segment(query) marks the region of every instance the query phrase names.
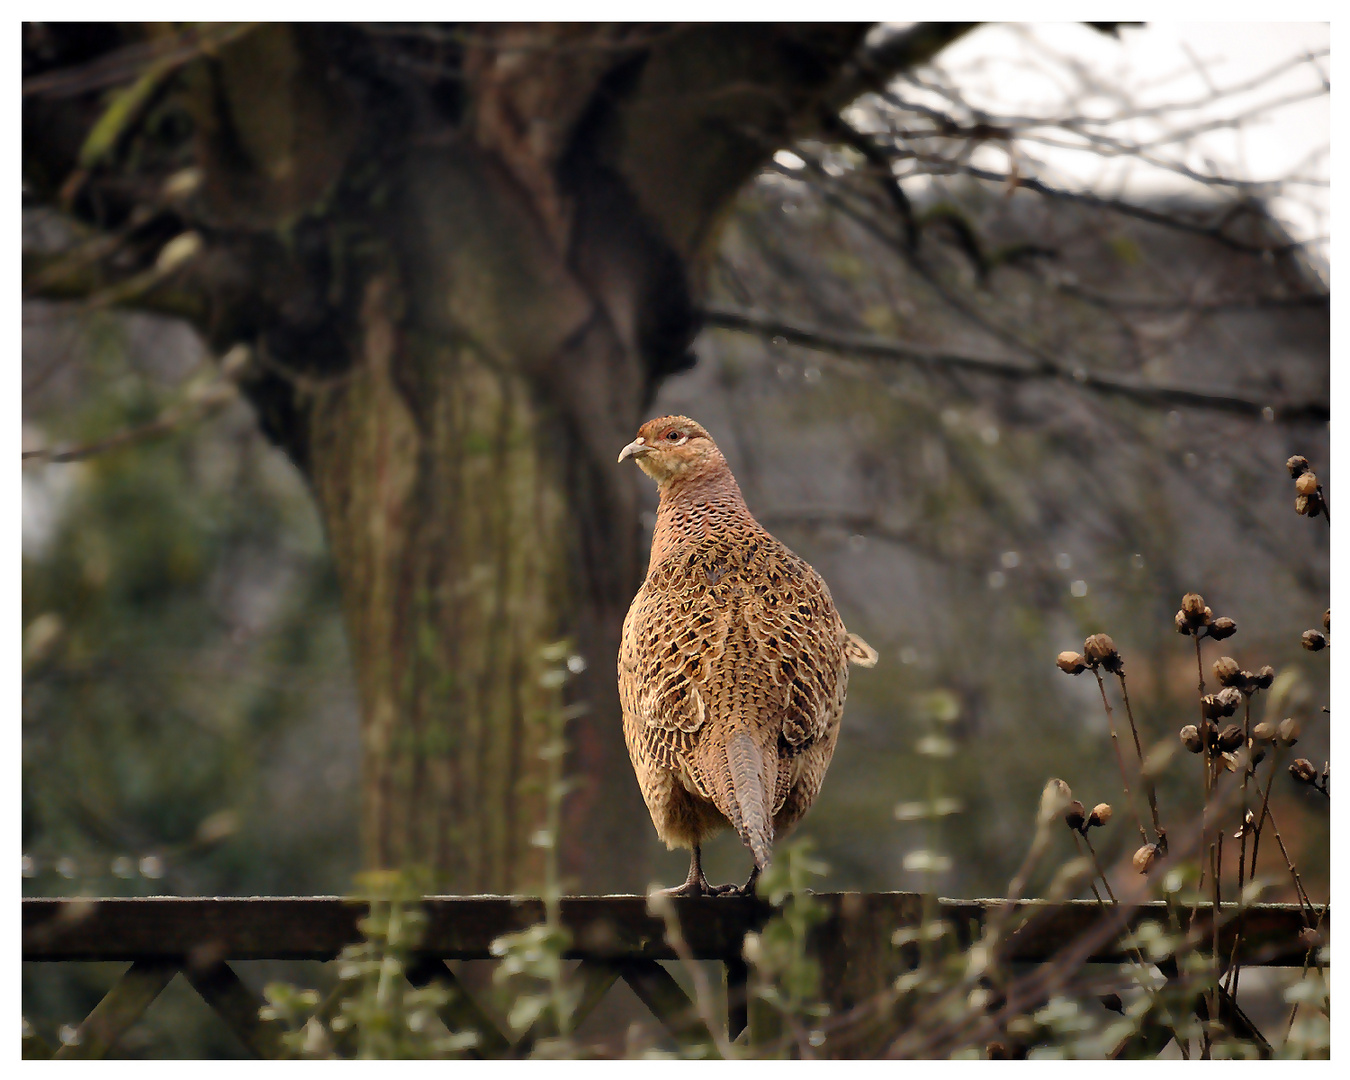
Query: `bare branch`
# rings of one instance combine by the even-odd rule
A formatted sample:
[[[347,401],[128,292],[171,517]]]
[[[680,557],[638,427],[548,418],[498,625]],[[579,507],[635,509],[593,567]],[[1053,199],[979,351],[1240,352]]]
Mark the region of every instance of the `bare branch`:
[[[190,28],[175,36],[126,46],[105,54],[83,66],[60,68],[23,80],[22,96],[38,95],[56,99],[73,97],[131,81],[140,77],[149,66],[179,67],[201,55],[208,54],[254,29],[258,23],[222,23]]]
[[[1072,370],[1043,362],[1033,366],[1008,359],[961,354],[869,335],[840,333],[816,327],[787,323],[764,314],[720,308],[705,309],[704,324],[713,328],[753,333],[768,339],[779,338],[790,343],[818,351],[875,360],[919,364],[932,368],[958,369],[992,377],[1020,381],[1051,379],[1107,395],[1121,397],[1151,406],[1200,408],[1286,423],[1326,422],[1330,415],[1328,403],[1317,401],[1277,403],[1258,401],[1234,395],[1209,393],[1185,388],[1116,379],[1079,368]]]
[[[244,353],[232,353],[222,360],[220,372],[207,380],[190,383],[181,399],[163,410],[154,420],[127,428],[91,442],[61,449],[45,448],[22,451],[23,462],[70,463],[164,436],[215,414],[239,397],[237,377],[248,359]]]

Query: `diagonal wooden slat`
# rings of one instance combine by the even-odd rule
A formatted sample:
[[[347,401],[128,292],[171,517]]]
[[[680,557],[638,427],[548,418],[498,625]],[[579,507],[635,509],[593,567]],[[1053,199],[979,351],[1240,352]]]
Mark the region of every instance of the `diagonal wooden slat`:
[[[479,1044],[467,1053],[472,1058],[495,1058],[503,1056],[511,1049],[511,1044],[494,1021],[478,1003],[443,960],[424,955],[420,955],[410,962],[405,974],[411,985],[422,988],[434,981],[446,987],[451,993],[449,1001],[437,1013],[450,1031],[476,1031],[479,1036]]]
[[[742,958],[728,958],[724,965],[727,1008],[727,1040],[734,1042],[748,1026],[748,966]]]
[[[618,965],[623,978],[642,1002],[679,1042],[683,1046],[698,1044],[714,1045],[714,1040],[691,1000],[670,974],[654,960],[623,961]]]
[[[265,1001],[245,985],[228,963],[222,962],[203,969],[187,965],[183,970],[183,974],[193,988],[220,1017],[251,1053],[262,1059],[277,1059],[283,1055],[284,1049],[278,1025],[265,1022],[258,1015]]]
[[[119,979],[78,1028],[76,1041],[56,1049],[53,1059],[101,1059],[124,1032],[138,1020],[178,972],[178,963],[156,961],[136,961]]]
[[[572,977],[581,979],[581,992],[572,1018],[574,1030],[579,1027],[597,1006],[621,975],[619,965],[603,961],[582,961],[574,972]],[[555,1033],[553,1024],[540,1019],[522,1035],[513,1048],[513,1057],[527,1057],[537,1041]]]

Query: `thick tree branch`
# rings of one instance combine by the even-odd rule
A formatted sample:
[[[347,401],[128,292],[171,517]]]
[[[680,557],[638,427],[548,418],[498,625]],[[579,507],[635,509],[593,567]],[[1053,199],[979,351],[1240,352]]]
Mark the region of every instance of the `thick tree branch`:
[[[25,251],[22,256],[23,298],[81,302],[88,308],[120,307],[180,318],[200,325],[207,315],[206,297],[188,285],[179,271],[181,263],[170,265],[159,263],[139,272],[117,275],[110,272],[100,258],[101,251],[93,251],[90,258],[80,251],[55,254]]]
[[[1186,388],[1134,382],[1044,363],[1033,366],[1006,359],[961,354],[869,335],[840,333],[815,327],[787,323],[760,313],[713,308],[704,311],[704,323],[707,327],[753,333],[768,339],[777,338],[813,350],[874,360],[914,363],[934,368],[958,369],[988,376],[1019,381],[1042,379],[1060,381],[1102,394],[1126,398],[1150,406],[1199,408],[1288,423],[1324,422],[1329,419],[1329,404],[1318,401],[1276,403],[1256,400],[1234,395],[1209,393]]]
[[[893,76],[929,61],[940,51],[976,27],[978,23],[934,23],[920,23],[887,37],[869,47],[860,50],[840,74],[826,95],[823,104],[828,111],[837,112],[863,94],[869,92],[882,92]]]

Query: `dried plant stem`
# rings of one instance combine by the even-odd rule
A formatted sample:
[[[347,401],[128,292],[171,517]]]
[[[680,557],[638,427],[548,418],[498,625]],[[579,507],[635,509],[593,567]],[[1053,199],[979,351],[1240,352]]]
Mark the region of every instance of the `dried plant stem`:
[[[1199,632],[1194,635],[1201,717],[1203,777],[1204,783],[1204,799],[1202,815],[1202,850],[1208,850],[1213,905],[1212,924],[1212,965],[1209,995],[1209,1016],[1212,1022],[1218,1015],[1219,956],[1218,943],[1218,924],[1221,901],[1221,890],[1217,846],[1211,838],[1212,828],[1211,816],[1214,773],[1212,750],[1207,735],[1207,719],[1204,708],[1205,686]],[[1211,1040],[1208,1023],[1202,1030],[1202,1058],[1210,1059]]]
[[[1301,908],[1306,907],[1305,914],[1305,922],[1310,928],[1313,924],[1312,917],[1315,913],[1315,909],[1310,900],[1295,866],[1285,846],[1272,812],[1267,810],[1266,816],[1269,821],[1276,840],[1285,859],[1286,866],[1293,879]]]
[[[1247,838],[1250,831],[1248,819],[1247,792],[1249,779],[1254,776],[1255,766],[1252,762],[1253,744],[1251,736],[1250,713],[1251,698],[1248,694],[1244,699],[1244,743],[1248,756],[1243,773],[1239,806],[1241,824],[1238,875],[1237,883],[1239,908],[1234,944],[1228,963],[1228,994],[1235,997],[1242,967],[1237,961],[1237,948],[1242,936],[1246,905],[1245,900]],[[1252,876],[1255,877],[1255,866],[1253,857]]]
[[[1097,682],[1107,717],[1112,743],[1122,780],[1124,795],[1134,815],[1141,839],[1146,845],[1149,841],[1148,836],[1131,791],[1127,773],[1120,747],[1112,710],[1105,693],[1104,684],[1098,669],[1095,665],[1092,670]]]
[[[1117,675],[1122,693],[1122,697],[1139,763],[1141,778],[1143,782],[1160,854],[1167,855],[1167,842],[1166,833],[1161,825],[1157,805],[1156,791],[1152,776],[1144,770],[1144,760],[1138,730],[1132,712],[1124,672],[1120,671]]]

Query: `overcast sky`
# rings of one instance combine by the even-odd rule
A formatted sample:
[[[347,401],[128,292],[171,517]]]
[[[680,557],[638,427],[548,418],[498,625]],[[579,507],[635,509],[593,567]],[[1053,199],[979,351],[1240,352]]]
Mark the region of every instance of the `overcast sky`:
[[[1126,109],[1120,90],[1138,107],[1190,103],[1196,107],[1171,112],[1163,122],[1147,117],[1115,121],[1109,132],[1133,140],[1154,139],[1165,130],[1234,118],[1262,106],[1238,128],[1219,127],[1196,136],[1187,146],[1161,145],[1154,152],[1158,158],[1181,163],[1197,172],[1259,182],[1296,176],[1308,182],[1295,184],[1271,207],[1299,240],[1316,240],[1328,234],[1330,103],[1322,81],[1330,79],[1330,58],[1315,56],[1330,49],[1330,28],[1328,23],[1155,23],[1121,29],[1118,40],[1075,23],[994,24],[983,26],[942,53],[938,61],[971,103],[997,115],[1056,116],[1056,108],[1072,97],[1080,114],[1113,121]],[[1172,173],[1123,159],[1105,163],[1100,155],[1026,143],[1025,149],[1061,181],[1138,190],[1192,186]],[[1285,62],[1312,55],[1276,78],[1237,96],[1214,94],[1253,81]],[[1318,241],[1315,257],[1329,259],[1329,241]]]

